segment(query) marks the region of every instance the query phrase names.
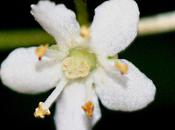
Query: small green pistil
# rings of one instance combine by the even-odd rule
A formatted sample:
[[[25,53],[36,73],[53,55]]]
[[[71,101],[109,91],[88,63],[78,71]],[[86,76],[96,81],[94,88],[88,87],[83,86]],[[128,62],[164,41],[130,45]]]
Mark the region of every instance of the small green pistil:
[[[64,72],[66,77],[69,79],[75,79],[84,78],[89,75],[89,74],[92,70],[96,68],[96,58],[95,54],[92,53],[85,49],[78,48],[74,48],[70,50],[69,53],[68,57],[63,60],[62,64],[62,68]]]
[[[95,69],[97,64],[97,62],[96,55],[88,50],[86,49],[78,48],[74,48],[70,50],[69,53],[69,57],[76,57],[81,58],[87,61],[90,66],[91,70]]]

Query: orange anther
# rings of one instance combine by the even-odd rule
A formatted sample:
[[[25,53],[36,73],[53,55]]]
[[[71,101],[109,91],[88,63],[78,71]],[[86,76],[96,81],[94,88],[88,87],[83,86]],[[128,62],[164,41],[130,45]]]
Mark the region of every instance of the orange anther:
[[[82,108],[85,112],[87,116],[87,117],[91,119],[93,116],[94,109],[94,105],[91,101],[87,101],[89,102],[85,103],[84,107],[83,105]]]

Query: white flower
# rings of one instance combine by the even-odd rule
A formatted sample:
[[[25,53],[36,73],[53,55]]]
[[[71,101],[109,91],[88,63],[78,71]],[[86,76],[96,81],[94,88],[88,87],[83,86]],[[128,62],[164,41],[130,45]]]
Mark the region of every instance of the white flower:
[[[155,87],[152,81],[136,68],[133,64],[126,60],[118,59],[117,54],[118,53],[126,48],[134,39],[137,33],[137,27],[139,19],[139,13],[137,5],[133,0],[111,0],[105,2],[96,8],[94,19],[89,29],[85,27],[80,27],[76,20],[75,15],[72,11],[68,9],[62,4],[55,5],[55,3],[48,1],[41,1],[36,5],[32,5],[31,13],[44,29],[55,38],[57,44],[48,48],[48,45],[37,47],[15,49],[1,65],[1,76],[2,82],[10,88],[18,92],[35,94],[46,91],[52,88],[56,87],[52,94],[47,99],[44,103],[40,102],[38,107],[35,112],[36,117],[45,118],[43,117],[50,114],[49,108],[55,100],[57,101],[55,117],[55,123],[58,130],[89,130],[100,119],[101,114],[98,102],[98,98],[102,103],[103,105],[112,110],[131,111],[142,109],[154,100],[155,92]]]

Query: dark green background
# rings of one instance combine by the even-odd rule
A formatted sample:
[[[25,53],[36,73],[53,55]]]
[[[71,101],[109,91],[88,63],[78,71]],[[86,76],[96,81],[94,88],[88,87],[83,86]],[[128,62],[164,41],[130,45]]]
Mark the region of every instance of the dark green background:
[[[155,101],[146,108],[142,110],[136,112],[130,113],[118,112],[110,111],[102,106],[102,114],[103,116],[101,120],[96,126],[93,130],[111,130],[124,129],[129,127],[131,129],[141,129],[145,128],[149,129],[161,127],[164,128],[169,129],[171,126],[174,127],[175,104],[175,33],[165,33],[163,34],[137,38],[130,47],[120,54],[120,58],[124,58],[132,62],[154,82],[157,88],[157,92],[156,96]],[[0,130],[8,130],[12,129],[25,130],[53,130],[55,129],[52,117],[47,118],[44,120],[39,120],[34,118],[33,115],[34,110],[38,103],[38,102],[44,100],[48,96],[51,91],[43,94],[37,95],[28,95],[18,94],[10,90],[6,87],[1,84],[0,89]],[[23,0],[15,0],[11,1],[1,0],[0,7],[0,29],[3,30],[9,29],[30,28],[40,27],[33,19],[29,13],[30,9],[29,4],[38,2],[35,0],[25,1]],[[152,15],[158,13],[175,9],[173,0],[161,0],[157,1],[141,0],[137,0],[141,11],[141,16],[145,16]],[[90,20],[93,16],[93,9],[99,4],[103,1],[92,0],[87,0],[90,13]],[[4,60],[6,57],[12,50],[5,50],[7,51],[0,50],[0,62]],[[69,0],[65,0],[64,3],[72,9],[74,9],[73,2]],[[54,105],[51,110],[54,114]]]

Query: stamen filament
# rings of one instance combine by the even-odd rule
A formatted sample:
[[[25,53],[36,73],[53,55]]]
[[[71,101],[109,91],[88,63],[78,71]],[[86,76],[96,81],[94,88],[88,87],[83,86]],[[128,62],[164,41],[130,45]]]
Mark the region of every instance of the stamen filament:
[[[68,54],[68,51],[64,49],[63,49],[57,45],[53,45],[49,47],[45,55],[45,57],[46,57],[55,61],[59,61],[58,62],[63,60]]]
[[[86,100],[87,102],[91,100],[92,100],[94,94],[93,85],[93,80],[89,78],[89,80],[88,78],[85,84],[86,88]]]
[[[48,97],[44,103],[46,107],[50,108],[50,107],[60,94],[64,88],[68,81],[66,79],[62,79],[54,90],[49,97]]]
[[[50,115],[49,107],[50,109],[50,107],[60,94],[68,82],[68,80],[67,80],[64,78],[63,78],[56,87],[55,89],[51,94],[46,100],[44,103],[42,102],[39,103],[38,108],[35,109],[35,111],[34,116],[36,117],[43,118],[47,115]]]

